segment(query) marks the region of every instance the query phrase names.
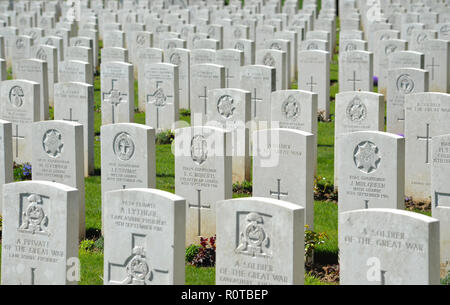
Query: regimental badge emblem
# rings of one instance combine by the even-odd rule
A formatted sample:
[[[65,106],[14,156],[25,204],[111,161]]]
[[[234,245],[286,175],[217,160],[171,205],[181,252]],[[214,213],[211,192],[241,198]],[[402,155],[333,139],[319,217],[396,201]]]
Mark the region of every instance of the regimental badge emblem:
[[[397,47],[396,45],[392,44],[388,44],[385,48],[385,54],[388,55],[396,51]]]
[[[212,26],[210,26],[207,31],[207,32],[210,37],[214,37],[215,33],[215,28]]]
[[[172,41],[170,41],[167,45],[167,49],[171,49],[176,48],[176,43]]]
[[[135,146],[134,142],[129,134],[125,132],[120,132],[122,133],[117,134],[113,142],[113,150],[115,154],[120,160],[124,161],[128,161],[133,155],[135,151]]]
[[[369,141],[364,141],[357,145],[354,151],[354,162],[357,168],[362,172],[368,174],[373,172],[377,170],[381,161],[381,157],[379,155],[379,150],[377,146],[373,143]]]
[[[228,119],[232,117],[236,108],[234,99],[229,95],[224,95],[219,98],[219,99],[217,103],[217,109],[218,113],[225,119]]]
[[[83,43],[82,40],[78,39],[74,41],[74,46],[82,46]]]
[[[156,107],[164,107],[166,104],[167,97],[164,92],[162,88],[156,88],[156,89],[152,95],[150,95],[149,103],[154,103]]]
[[[351,121],[362,121],[366,119],[367,115],[367,110],[366,106],[361,100],[358,96],[355,96],[349,103],[346,109],[346,114],[347,118]]]
[[[43,48],[39,48],[37,52],[36,53],[36,58],[44,61],[47,61],[47,55],[44,49]]]
[[[273,42],[275,43],[273,43],[270,45],[270,49],[280,50],[281,51],[282,49],[279,43]]]
[[[410,36],[412,34],[412,30],[414,30],[415,26],[412,25],[408,27],[406,31],[408,36]]]
[[[446,24],[448,25],[444,25],[439,29],[439,33],[444,36],[448,36],[450,33],[450,25]]]
[[[240,39],[242,36],[242,32],[240,28],[235,28],[233,32],[233,35],[235,39]]]
[[[300,103],[296,100],[294,96],[290,95],[282,104],[281,109],[281,111],[284,117],[289,120],[293,120],[297,118],[300,114]]]
[[[319,48],[317,43],[313,42],[309,43],[307,46],[307,50],[318,50]]]
[[[144,35],[140,34],[139,35],[138,34],[136,38],[136,42],[139,46],[143,46],[145,43],[146,39]]]
[[[170,62],[175,65],[180,65],[181,61],[181,56],[177,53],[172,53],[170,57]]]
[[[121,283],[126,285],[137,284],[147,284],[150,282],[151,270],[146,260],[146,256],[144,248],[138,246],[133,249],[131,258],[130,257],[126,266],[126,270],[127,278]]]
[[[266,53],[264,57],[263,58],[263,64],[267,66],[271,66],[274,67],[275,65],[275,59],[273,57],[270,53]]]
[[[386,33],[380,36],[380,40],[389,40],[390,38],[390,34]]]
[[[60,156],[62,152],[64,145],[61,134],[58,130],[54,129],[49,129],[44,135],[42,141],[43,149],[47,154],[49,156],[53,158],[56,158]]]
[[[235,46],[234,48],[241,51],[244,51],[244,47],[245,48],[243,43],[241,42],[236,42]]]
[[[23,105],[24,101],[24,94],[23,89],[19,86],[14,86],[10,89],[9,96],[9,101],[14,107],[19,108]]]
[[[19,49],[23,49],[25,47],[25,43],[23,38],[18,38],[16,41],[16,48]]]
[[[50,38],[46,40],[45,45],[54,46],[53,40]]]
[[[353,43],[348,43],[345,48],[345,51],[352,51],[357,50],[357,46]]]
[[[414,88],[414,82],[412,78],[407,74],[401,74],[397,79],[396,85],[399,92],[403,94],[408,94],[412,92]]]
[[[199,165],[201,165],[206,161],[208,156],[207,141],[203,135],[196,135],[192,138],[191,143],[191,157],[194,162]]]
[[[254,212],[248,213],[245,219],[247,223],[244,228],[240,228],[239,240],[239,244],[235,250],[236,253],[250,256],[255,257],[271,257],[272,253],[269,249],[271,245],[270,243],[270,239],[264,228],[264,217],[258,213]]]
[[[19,227],[18,231],[25,233],[37,234],[44,235],[49,235],[48,228],[48,219],[43,208],[43,202],[41,196],[36,194],[30,194],[26,199],[26,207],[22,213],[21,223]]]

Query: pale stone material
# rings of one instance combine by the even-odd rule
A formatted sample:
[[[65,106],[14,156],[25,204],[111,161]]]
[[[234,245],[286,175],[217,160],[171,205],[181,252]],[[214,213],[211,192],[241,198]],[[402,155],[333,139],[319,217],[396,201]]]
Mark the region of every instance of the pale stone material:
[[[244,63],[244,52],[239,50],[231,49],[223,49],[217,51],[216,56],[216,64],[224,66],[225,70],[225,88],[240,88],[240,70]]]
[[[174,48],[186,48],[187,46],[186,40],[179,38],[171,38],[169,39],[165,39],[161,42],[162,48],[162,49],[167,50]]]
[[[391,53],[388,57],[388,65],[390,69],[407,68],[411,68],[424,69],[424,54],[419,52],[413,51],[399,51]]]
[[[58,67],[57,48],[52,46],[44,45],[38,45],[34,51],[34,55],[33,57],[41,60],[47,62],[47,70],[48,90],[49,106],[54,107],[54,90],[53,85],[58,82]]]
[[[354,50],[354,51],[343,52],[339,54],[339,92],[350,91],[373,91],[373,53],[371,52]]]
[[[440,220],[440,278],[444,278],[450,273],[450,190],[448,184],[448,174],[450,170],[450,134],[432,137],[431,154],[431,180],[432,216]]]
[[[102,197],[102,211],[103,219],[102,223],[104,228],[104,215],[106,202],[104,196],[106,192],[113,190],[133,188],[156,188],[155,134],[155,130],[151,127],[140,124],[130,123],[117,123],[105,125],[101,127],[101,165],[102,173],[101,177]]]
[[[256,35],[255,44],[256,50],[263,49],[265,44],[265,41],[274,38],[274,33],[276,32],[276,28],[272,25],[258,25],[256,28]]]
[[[217,51],[216,50],[208,49],[192,49],[190,55],[190,61],[191,67],[196,64],[211,63],[211,64],[216,62],[216,55]]]
[[[83,125],[84,167],[84,175],[86,177],[94,172],[94,87],[91,85],[83,83],[67,82],[69,83],[59,83],[54,86],[55,97],[54,118],[56,120],[60,120],[79,123]]]
[[[425,55],[425,69],[429,71],[429,91],[446,93],[450,92],[450,41],[446,40],[436,39],[429,39],[431,40],[424,41],[422,45],[422,50]]]
[[[91,73],[93,73],[94,69],[93,60],[93,50],[94,49],[81,46],[69,46],[66,50],[65,59],[68,60],[74,60],[83,61],[89,63]]]
[[[178,66],[179,74],[179,105],[180,109],[190,109],[190,50],[178,48],[174,48],[166,51],[165,54],[164,61]]]
[[[304,219],[305,211],[303,207],[284,201],[269,198],[251,197],[222,201],[217,204],[217,216],[216,281],[216,285],[285,285],[289,284],[300,285],[304,283]],[[256,266],[262,267],[255,270]]]
[[[339,46],[341,54],[342,54],[342,52],[354,51],[359,50],[363,51],[367,51],[367,42],[363,40],[355,39],[348,39],[342,40],[341,38],[340,46]]]
[[[314,222],[314,196],[313,192],[314,184],[314,170],[315,166],[312,160],[314,160],[314,135],[308,132],[293,129],[273,128],[263,130],[255,131],[253,135],[253,196],[258,197],[265,197],[292,202],[305,208],[305,223],[313,230]],[[297,170],[291,171],[293,164],[298,166]],[[286,172],[290,172],[290,175],[282,175]]]
[[[424,45],[423,45],[425,41],[432,39],[437,39],[437,31],[428,29],[413,29],[411,33],[411,38],[409,43],[408,44],[408,49],[411,50],[422,52]]]
[[[125,32],[117,30],[113,30],[109,31],[104,31],[103,36],[103,47],[118,47],[125,48]]]
[[[134,121],[134,84],[133,65],[128,63],[116,62],[101,63],[101,95],[102,125],[118,123],[128,123]]]
[[[48,36],[41,38],[40,44],[47,45],[52,46],[57,48],[58,59],[59,61],[63,61],[64,59],[64,46],[65,48],[64,42],[62,38],[57,36]]]
[[[1,82],[0,97],[0,118],[12,123],[13,161],[19,164],[31,163],[32,156],[31,141],[32,123],[40,120],[40,87],[38,83],[25,80],[9,80]]]
[[[375,209],[357,210],[346,212],[339,215],[339,247],[340,283],[344,285],[359,285],[364,284],[371,285],[439,285],[439,220],[414,212],[392,209]]]
[[[311,50],[307,51],[300,51],[298,55],[298,70],[301,71],[298,76],[298,89],[318,93],[318,112],[325,120],[329,120],[330,108],[330,57],[328,52],[317,50]]]
[[[308,50],[319,50],[329,52],[330,48],[330,42],[326,40],[316,39],[309,39],[302,41],[300,44],[300,49],[301,51]]]
[[[317,136],[318,132],[317,113],[317,94],[312,92],[299,90],[281,90],[272,92],[271,97],[271,126],[278,126],[282,128],[296,129],[310,133],[314,135],[313,153],[314,157],[312,162],[314,166],[314,171],[316,171],[317,163]]]
[[[3,185],[14,181],[13,172],[13,151],[12,144],[13,146],[12,137],[12,125],[10,122],[6,121],[0,119],[0,215],[3,207]]]
[[[251,161],[249,149],[249,131],[246,124],[251,120],[251,96],[250,92],[244,90],[233,88],[227,88],[223,89],[214,89],[209,92],[208,103],[211,107],[208,107],[208,125],[230,130],[231,132],[232,173],[232,179],[233,183],[245,181],[250,181],[250,173]]]
[[[185,285],[185,246],[186,200],[176,195],[161,190],[142,188],[111,191],[106,193],[105,217],[104,266],[104,285]],[[117,240],[121,241],[121,246],[117,247]]]
[[[388,70],[391,69],[388,65],[388,61],[389,55],[395,52],[407,50],[407,41],[398,39],[389,39],[380,41],[376,47],[377,61],[374,61],[374,67],[377,67],[377,71],[374,71],[374,75],[378,77],[378,92],[387,96],[387,92],[390,81],[388,78]]]
[[[403,23],[401,27],[401,39],[407,40],[409,42],[411,41],[412,31],[415,30],[425,29],[425,28],[424,24],[415,22],[411,22],[413,23]]]
[[[156,48],[139,48],[137,51],[136,60],[139,66],[145,67],[146,64],[155,63],[159,63],[163,62],[164,52],[162,49]],[[138,84],[140,84],[138,87],[138,108],[140,112],[145,112],[146,106],[145,86],[143,85],[145,81],[145,73],[144,69],[139,69],[137,74]]]
[[[213,89],[224,88],[225,86],[225,69],[223,66],[214,64],[199,64],[191,66],[191,78],[190,76],[191,84],[190,92],[191,96],[190,98],[191,104],[191,124],[194,126],[204,125],[204,123],[208,121],[207,112],[208,114],[208,101],[209,91]]]
[[[387,115],[387,132],[398,134],[404,134],[405,130],[405,98],[411,94],[421,92],[427,92],[429,87],[429,72],[425,70],[412,68],[404,68],[400,69],[388,70],[388,88],[386,102],[387,100],[387,107],[386,111]],[[417,125],[417,121],[413,123]]]
[[[340,138],[344,134],[359,131],[384,131],[384,122],[385,104],[383,95],[376,93],[365,91],[349,91],[336,94],[335,101],[335,128],[334,173],[334,185],[335,189],[338,189],[339,166],[343,165],[338,162],[341,149],[340,145],[347,146]]]
[[[178,66],[168,63],[154,63],[152,64],[147,64],[143,67],[140,68],[144,70],[144,81],[146,108],[146,119],[145,124],[154,128],[158,132],[166,130],[175,130],[175,124],[179,118],[179,91]]]
[[[215,39],[199,39],[194,42],[193,48],[196,49],[201,49],[218,50],[220,47],[220,41]]]
[[[450,95],[443,93],[428,92],[424,93],[418,93],[409,95],[405,97],[405,126],[406,148],[406,164],[412,164],[415,166],[407,166],[405,173],[406,178],[405,191],[405,195],[419,202],[431,202],[431,195],[430,183],[431,179],[430,172],[430,165],[432,161],[431,149],[432,137],[450,133],[450,102]]]
[[[257,65],[262,65],[271,67],[275,68],[276,72],[275,83],[276,81],[276,90],[284,90],[288,89],[288,84],[287,73],[286,71],[287,67],[286,62],[287,56],[286,52],[274,49],[263,49],[256,52],[256,59],[255,61]]]
[[[16,62],[16,79],[24,79],[32,81],[39,83],[40,87],[40,120],[48,120],[49,118],[48,77],[47,62],[37,59],[24,59]]]
[[[31,37],[23,35],[20,35],[13,38],[12,41],[11,51],[12,65],[13,78],[16,79],[18,78],[17,73],[17,64],[21,61],[30,57],[32,48],[33,46],[33,41]]]
[[[250,27],[245,25],[237,24],[226,28],[223,32],[224,36],[223,48],[233,48],[234,43],[236,40],[243,39],[249,39],[250,33]]]
[[[101,51],[101,56],[102,62],[110,62],[112,61],[127,62],[129,61],[128,54],[128,50],[123,48],[117,47],[108,47],[106,48],[102,48]]]
[[[175,193],[185,198],[187,203],[186,210],[186,245],[199,244],[199,237],[210,237],[216,234],[216,211],[223,211],[215,208],[218,200],[232,199],[232,177],[231,132],[215,127],[189,127],[175,129]]]
[[[65,61],[59,62],[58,67],[58,82],[76,82],[87,83],[93,86],[94,80],[93,74],[92,72],[91,65],[87,62],[75,60],[69,60]]]
[[[251,92],[251,120],[258,125],[265,124],[266,128],[270,124],[271,102],[271,95],[274,90],[275,92],[276,84],[276,70],[272,67],[260,65],[249,65],[241,68],[240,76],[241,82],[241,89]]]
[[[291,88],[290,87],[290,83],[292,78],[292,74],[295,69],[291,64],[291,43],[289,40],[281,39],[273,38],[275,39],[266,40],[265,44],[265,48],[267,49],[271,49],[285,52],[286,54],[285,66],[281,69],[284,70],[286,74],[285,79],[286,77],[286,85],[285,89]],[[277,75],[277,79],[279,78]]]
[[[3,187],[3,195],[2,252],[1,285],[58,285],[77,284],[77,280],[74,276],[73,269],[78,257],[79,193],[77,189],[62,184],[45,181],[28,181],[7,184]]]
[[[400,136],[380,131],[358,131],[339,135],[340,140],[340,144],[337,148],[338,154],[335,153],[338,159],[334,165],[338,167],[339,195],[339,213],[352,210],[374,208],[381,208],[404,209],[405,163],[405,139]]]
[[[79,209],[79,236],[80,240],[84,239],[86,231],[85,228],[85,193],[84,170],[84,160],[83,125],[73,122],[54,120],[37,122],[32,124],[32,180],[50,181],[60,183],[78,189],[79,197],[79,201],[78,205]]]
[[[0,58],[0,81],[4,81],[7,80],[7,73],[8,75],[7,68],[7,63],[5,59]]]
[[[289,60],[290,72],[290,76],[289,81],[291,82],[295,79],[297,71],[297,67],[298,43],[299,37],[298,33],[295,31],[291,31],[285,30],[280,32],[276,32],[274,38],[280,40],[288,40],[290,44],[286,47],[289,47],[289,52],[290,56]]]
[[[255,43],[253,40],[243,39],[238,39],[234,41],[233,48],[244,52],[244,66],[249,65],[254,65],[255,63]]]
[[[153,47],[153,35],[151,32],[143,31],[132,31],[129,35],[129,39],[128,47],[130,60],[135,66],[136,73],[138,71],[139,67],[137,59],[137,53],[139,49],[144,48],[149,48]]]

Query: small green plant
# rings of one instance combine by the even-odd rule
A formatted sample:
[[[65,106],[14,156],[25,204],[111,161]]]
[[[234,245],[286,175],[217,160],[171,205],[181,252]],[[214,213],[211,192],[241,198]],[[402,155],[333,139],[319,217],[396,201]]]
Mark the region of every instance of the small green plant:
[[[444,285],[450,285],[450,270],[447,275],[447,276],[442,279],[441,280],[441,284]]]
[[[186,109],[180,109],[179,112],[180,116],[190,116],[191,112],[190,114],[190,110]]]
[[[215,265],[216,253],[216,247],[215,243],[216,239],[216,236],[212,236],[214,237],[206,238],[200,237],[201,245],[197,254],[193,259],[191,263],[191,265],[198,267],[214,267]]]
[[[174,139],[174,134],[172,131],[168,130],[167,131],[163,131],[157,134],[156,137],[156,143],[157,145],[168,144],[172,144],[172,143]]]
[[[32,168],[30,164],[28,163],[22,164],[18,164],[14,162],[13,167],[14,180],[16,181],[20,181],[31,180],[32,178]]]
[[[337,201],[338,197],[338,193],[334,190],[334,184],[326,179],[327,178],[323,177],[317,176],[319,177],[315,177],[314,184],[314,192],[315,200],[326,201]]]
[[[309,230],[309,226],[305,225],[306,230],[305,231],[305,258],[307,263],[309,263],[313,261],[313,257],[314,251],[318,245],[323,244],[324,244],[329,237],[328,236],[325,232],[322,232],[318,233],[311,230]]]
[[[245,181],[234,183],[233,186],[233,192],[235,193],[246,194],[251,195],[252,193],[252,182],[251,182],[244,180]]]
[[[198,254],[200,247],[199,245],[191,245],[187,248],[186,249],[185,260],[187,263],[191,263],[197,254]]]
[[[103,251],[104,247],[104,237],[103,236],[99,237],[96,241],[95,239],[94,245],[95,249],[97,249],[101,251]]]
[[[79,248],[80,248],[80,251],[86,252],[90,252],[94,250],[95,248],[95,242],[92,240],[84,239],[86,240],[81,241]]]

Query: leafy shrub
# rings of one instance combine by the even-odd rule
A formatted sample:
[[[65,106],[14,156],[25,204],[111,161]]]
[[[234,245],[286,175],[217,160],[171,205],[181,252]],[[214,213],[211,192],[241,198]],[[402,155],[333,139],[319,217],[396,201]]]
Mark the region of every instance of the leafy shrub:
[[[239,182],[233,184],[233,192],[236,193],[247,194],[251,195],[252,193],[252,182],[250,182],[245,180],[240,183],[237,183]]]
[[[313,262],[313,258],[314,250],[318,245],[323,244],[324,244],[327,239],[328,239],[328,235],[324,232],[318,233],[311,230],[309,230],[309,226],[305,225],[306,230],[305,231],[305,258],[307,263],[311,263]]]
[[[334,184],[326,179],[327,178],[323,177],[317,176],[319,177],[315,177],[314,184],[314,195],[316,200],[325,201],[337,201],[338,197],[338,193],[334,190]]]
[[[450,271],[445,278],[441,279],[441,284],[444,285],[450,285]]]
[[[94,246],[95,248],[102,251],[104,248],[104,237],[103,236],[99,237],[96,241],[95,239]]]
[[[198,267],[214,267],[215,265],[216,253],[216,247],[215,243],[216,239],[216,236],[212,236],[214,237],[206,238],[200,237],[201,242],[201,246],[198,251],[197,256],[196,254],[192,261],[191,265]]]
[[[198,254],[200,247],[199,245],[191,245],[186,249],[185,260],[187,263],[191,263],[197,254]]]
[[[17,181],[31,180],[32,176],[32,168],[30,164],[28,163],[22,164],[18,164],[14,162],[13,168],[14,180]]]
[[[174,134],[172,131],[168,130],[167,131],[163,131],[157,134],[156,137],[156,143],[157,145],[166,144],[172,144],[172,143],[174,139]]]
[[[95,244],[93,240],[86,239],[82,241],[81,242],[79,248],[81,251],[86,252],[94,251],[95,247],[94,243]]]
[[[190,110],[186,109],[180,109],[179,112],[180,116],[190,116],[191,112],[190,114]]]

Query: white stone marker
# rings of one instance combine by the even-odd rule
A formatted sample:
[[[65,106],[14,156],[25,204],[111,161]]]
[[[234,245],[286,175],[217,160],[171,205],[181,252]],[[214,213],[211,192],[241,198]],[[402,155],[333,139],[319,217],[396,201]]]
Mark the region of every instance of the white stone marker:
[[[8,121],[12,123],[13,158],[15,162],[21,164],[26,162],[31,163],[32,156],[31,143],[31,132],[32,130],[31,123],[40,121],[40,113],[39,92],[40,88],[38,83],[25,80],[9,80],[1,82],[0,97],[0,118]]]
[[[133,65],[128,63],[116,62],[101,63],[101,95],[102,125],[118,123],[128,123],[134,121],[134,84]]]
[[[74,122],[51,120],[49,121],[43,121],[32,124],[32,179],[36,180],[57,182],[78,189],[79,195],[79,237],[81,241],[85,236],[85,193],[84,170],[84,160],[83,125]]]
[[[249,132],[246,125],[251,119],[251,96],[250,92],[244,90],[232,88],[227,88],[223,89],[214,89],[209,92],[208,103],[211,107],[208,107],[208,125],[226,129],[231,131],[232,142],[232,177],[233,183],[237,182],[250,181],[250,172],[251,162],[249,150]]]
[[[144,68],[138,70],[137,76],[138,84],[138,108],[140,112],[145,112],[146,108],[146,99],[147,101],[146,93],[146,89],[144,84],[145,80],[145,73],[144,69],[145,65],[153,63],[159,63],[163,62],[164,52],[162,49],[156,48],[141,48],[137,50],[136,60],[138,64],[136,64]]]
[[[77,280],[72,270],[77,266],[78,255],[79,195],[77,189],[62,184],[45,181],[27,181],[7,184],[3,187],[3,211],[2,250],[2,258],[1,279],[2,285],[54,285],[77,284]]]
[[[356,284],[389,285],[434,285],[439,284],[439,221],[433,218],[413,212],[393,209],[366,209],[346,212],[339,215],[339,243],[340,283],[344,285]]]
[[[424,54],[419,52],[413,51],[398,51],[391,53],[388,57],[388,65],[390,69],[407,68],[411,68],[424,69]]]
[[[432,137],[431,154],[432,152],[431,175],[432,212],[432,216],[440,221],[440,278],[445,278],[450,273],[450,189],[448,183],[448,175],[450,168],[450,134]]]
[[[47,69],[48,77],[47,75],[48,86],[48,90],[49,106],[54,107],[54,89],[53,85],[58,82],[58,67],[57,48],[52,46],[42,45],[38,45],[34,53],[34,57],[43,61],[47,62]]]
[[[83,61],[73,60],[67,60],[65,61],[59,62],[58,67],[58,82],[75,82],[86,83],[92,85],[94,84],[94,79],[91,67],[89,63]]]
[[[239,50],[231,49],[223,49],[217,51],[216,56],[216,64],[224,66],[225,70],[225,88],[240,88],[240,70],[244,63],[244,52]]]
[[[354,50],[356,51],[341,52],[339,56],[339,92],[350,91],[373,91],[373,53],[365,51]]]
[[[287,202],[268,198],[252,197],[221,201],[217,205],[217,216],[216,281],[216,285],[285,285],[289,284],[300,285],[304,283],[304,218],[305,212],[303,207]]]
[[[288,89],[287,82],[287,78],[286,67],[287,69],[286,61],[287,55],[286,57],[286,52],[278,50],[272,49],[262,49],[256,51],[256,65],[262,65],[272,67],[276,69],[276,75],[275,79],[276,83],[276,90],[284,90]]]
[[[405,179],[404,175],[405,167],[405,138],[392,134],[379,131],[359,131],[340,135],[341,143],[339,147],[338,160],[335,164],[338,166],[339,184],[339,213],[351,210],[370,208],[381,208],[404,209],[404,184]]]
[[[186,245],[199,244],[199,237],[212,237],[216,232],[216,201],[232,198],[232,179],[231,132],[215,127],[190,127],[176,129],[175,134],[175,193],[187,200]]]
[[[13,172],[13,151],[12,144],[13,146],[12,137],[12,125],[9,121],[0,120],[0,215],[2,210],[3,194],[3,185],[14,181]]]
[[[152,63],[140,68],[144,70],[144,82],[146,101],[146,125],[153,127],[158,132],[165,130],[175,130],[174,124],[179,120],[179,89],[178,66],[168,63]]]
[[[312,228],[314,225],[314,196],[313,192],[314,184],[314,135],[308,132],[292,129],[272,128],[253,132],[253,196],[258,197],[267,197],[290,202],[301,206],[305,208],[305,224]],[[291,169],[294,163],[298,168],[294,170]],[[283,173],[290,173],[288,176]]]
[[[117,47],[109,47],[105,48],[101,48],[101,58],[102,62],[110,62],[112,61],[127,62],[129,61],[128,50],[123,48]]]
[[[190,109],[190,50],[177,48],[173,48],[165,52],[165,56],[164,61],[171,63],[178,66],[179,74],[179,105],[180,109]]]
[[[398,134],[404,134],[405,130],[405,100],[408,95],[420,92],[427,92],[429,87],[429,72],[425,70],[412,68],[404,68],[400,69],[393,69],[388,71],[387,109],[387,132]]]
[[[101,127],[101,165],[102,173],[101,177],[102,191],[102,212],[104,210],[106,202],[104,196],[107,191],[130,188],[156,188],[155,149],[155,130],[151,127],[140,124],[130,123],[118,123],[105,125]]]
[[[446,40],[436,39],[432,39],[425,41],[422,45],[422,49],[425,55],[425,69],[429,71],[429,91],[446,93],[450,92],[450,41]]]
[[[450,100],[450,94],[430,92],[412,94],[405,97],[405,127],[406,149],[406,164],[411,166],[406,166],[405,175],[405,196],[412,197],[413,201],[431,202],[431,193],[430,184],[431,178],[430,173],[432,160],[431,149],[432,137],[450,133]]]
[[[298,79],[298,89],[318,93],[318,111],[325,120],[328,120],[330,112],[330,107],[329,103],[330,95],[329,93],[330,89],[330,57],[328,52],[317,50],[311,50],[307,51],[300,51],[298,54],[298,68],[299,72]]]
[[[185,285],[185,242],[186,200],[176,195],[161,190],[142,188],[133,189],[110,191],[105,194],[106,201],[105,210],[105,227],[104,284],[127,285]],[[117,240],[121,240],[121,246],[117,247]]]

